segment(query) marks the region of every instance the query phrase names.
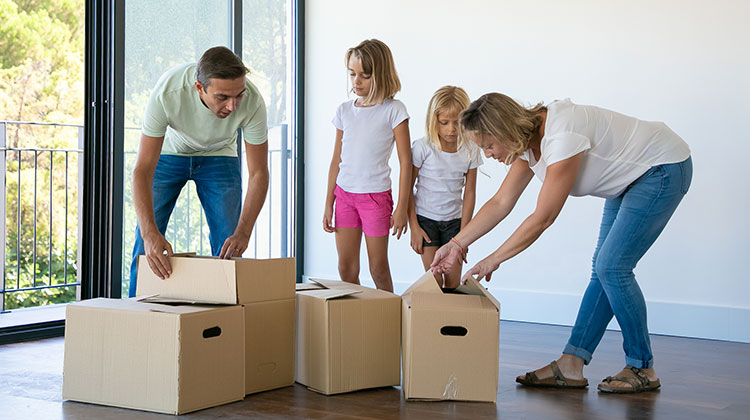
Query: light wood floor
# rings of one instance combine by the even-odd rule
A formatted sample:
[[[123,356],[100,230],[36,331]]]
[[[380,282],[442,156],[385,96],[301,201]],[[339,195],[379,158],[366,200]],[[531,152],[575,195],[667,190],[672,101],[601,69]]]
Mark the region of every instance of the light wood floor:
[[[183,417],[194,419],[238,418],[283,419],[301,418],[322,419],[354,418],[393,419],[425,419],[448,418],[477,419],[750,419],[750,344],[746,344],[660,336],[652,336],[657,371],[663,384],[661,391],[636,395],[612,395],[597,393],[595,385],[601,378],[617,373],[624,365],[621,347],[621,335],[617,332],[607,332],[591,364],[584,372],[593,386],[586,390],[550,390],[522,388],[514,383],[515,376],[549,362],[557,357],[571,329],[567,327],[501,321],[498,404],[443,402],[405,402],[400,388],[375,389],[328,397],[312,392],[299,385],[249,396],[243,401],[190,414]],[[56,338],[27,343],[0,346],[0,420],[77,419],[166,419],[172,416],[65,401],[61,401],[62,369],[64,339]]]

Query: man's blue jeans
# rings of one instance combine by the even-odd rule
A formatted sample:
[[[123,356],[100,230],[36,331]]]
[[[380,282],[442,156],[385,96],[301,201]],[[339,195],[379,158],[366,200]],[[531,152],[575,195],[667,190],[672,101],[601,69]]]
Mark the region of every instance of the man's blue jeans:
[[[239,160],[237,157],[213,156],[185,157],[181,156],[161,155],[154,174],[152,191],[155,219],[158,230],[164,235],[167,229],[169,219],[181,190],[188,180],[195,181],[197,193],[205,213],[210,232],[209,237],[212,255],[218,255],[225,240],[234,233],[240,217],[241,207],[242,184]],[[131,263],[129,297],[135,296],[137,280],[137,257],[144,254],[144,246],[139,226],[137,225]]]
[[[613,315],[617,319],[622,331],[626,364],[638,368],[649,368],[653,366],[653,359],[648,331],[645,300],[634,276],[633,269],[660,234],[689,188],[692,177],[692,159],[688,159],[680,163],[660,165],[651,168],[634,182],[618,197],[606,200],[596,249],[594,253],[591,280],[583,297],[574,327],[563,353],[578,356],[588,364]]]

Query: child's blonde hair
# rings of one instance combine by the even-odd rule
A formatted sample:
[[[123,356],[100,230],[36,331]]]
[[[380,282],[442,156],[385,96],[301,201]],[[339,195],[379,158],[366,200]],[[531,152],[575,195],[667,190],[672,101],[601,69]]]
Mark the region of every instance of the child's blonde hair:
[[[493,137],[503,145],[509,152],[505,163],[510,164],[528,149],[531,137],[539,130],[542,122],[541,113],[547,109],[541,102],[529,108],[524,107],[506,95],[499,93],[488,93],[471,103],[469,107],[462,112],[459,118],[459,124],[461,136],[465,136],[468,132],[472,131]]]
[[[426,120],[426,137],[438,150],[442,151],[442,147],[439,139],[438,130],[438,113],[446,113],[458,115],[465,109],[469,107],[470,101],[468,94],[462,88],[448,85],[442,87],[435,92],[429,102]],[[460,149],[464,142],[464,136],[459,136],[456,149]]]
[[[396,93],[400,91],[401,87],[400,81],[396,71],[393,58],[390,50],[386,44],[379,40],[375,39],[369,39],[362,42],[355,47],[348,49],[345,56],[345,65],[348,69],[350,59],[352,56],[359,59],[364,73],[371,75],[372,79],[370,92],[364,99],[364,104],[378,104],[382,103],[384,99],[393,99]]]

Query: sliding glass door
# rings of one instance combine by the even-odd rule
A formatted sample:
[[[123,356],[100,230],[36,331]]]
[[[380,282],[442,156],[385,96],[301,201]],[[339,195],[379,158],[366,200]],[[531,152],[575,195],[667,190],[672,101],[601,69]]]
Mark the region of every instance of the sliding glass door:
[[[288,0],[249,1],[217,0],[212,1],[198,0],[163,1],[127,0],[125,4],[124,135],[124,148],[122,260],[122,295],[127,295],[136,221],[132,198],[132,172],[137,154],[144,108],[157,79],[171,67],[188,62],[196,62],[205,49],[222,44],[239,53],[250,72],[249,77],[261,92],[268,109],[270,185],[265,204],[259,216],[245,256],[263,258],[291,255],[293,209],[292,192],[294,167],[290,120],[292,100],[292,61],[291,22],[292,2]],[[182,191],[171,217],[166,235],[175,252],[195,252],[210,255],[207,224],[193,183],[189,182]],[[243,156],[243,180],[248,171]]]

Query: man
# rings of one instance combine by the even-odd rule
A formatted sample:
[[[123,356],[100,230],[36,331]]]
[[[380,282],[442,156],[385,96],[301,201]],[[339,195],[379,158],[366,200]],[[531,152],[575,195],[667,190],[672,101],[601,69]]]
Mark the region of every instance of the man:
[[[241,255],[246,250],[253,227],[264,202],[268,186],[266,107],[257,89],[246,77],[248,70],[240,59],[225,47],[215,47],[206,51],[197,63],[180,65],[166,72],[158,81],[146,106],[139,149],[133,176],[133,198],[138,222],[131,266],[130,297],[135,296],[137,277],[137,257],[144,254],[152,271],[163,280],[172,272],[167,256],[173,253],[171,246],[164,236],[172,210],[183,187],[188,180],[193,180],[207,219],[212,255],[227,258]],[[242,128],[249,174],[245,200],[242,206],[240,161],[237,155],[237,128]]]

